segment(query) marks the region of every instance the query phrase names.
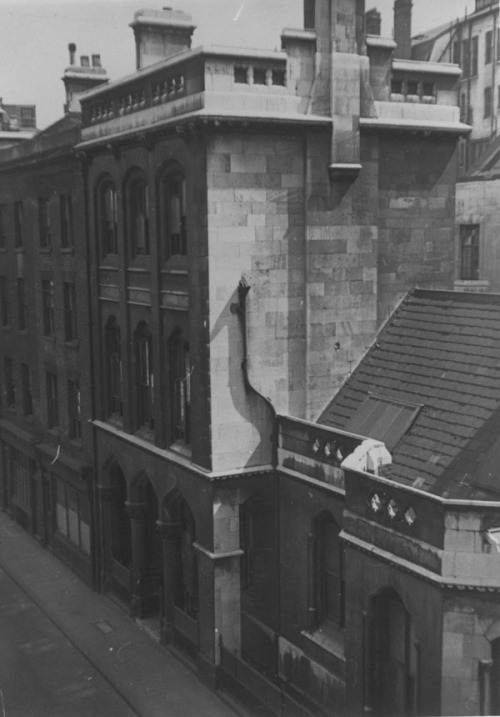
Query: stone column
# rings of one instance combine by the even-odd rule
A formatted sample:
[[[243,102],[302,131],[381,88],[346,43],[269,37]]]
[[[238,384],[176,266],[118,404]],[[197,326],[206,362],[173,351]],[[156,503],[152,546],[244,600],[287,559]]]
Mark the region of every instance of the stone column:
[[[214,550],[209,549],[198,543],[193,544],[199,555],[199,593],[201,597],[199,612],[199,644],[198,665],[200,676],[208,685],[216,686],[217,667],[220,663],[220,643],[222,639],[223,647],[239,657],[241,649],[241,608],[240,565],[243,552],[240,547],[239,530],[239,504],[221,503],[218,499],[214,505]]]
[[[109,565],[110,555],[110,536],[109,532],[110,520],[110,507],[113,501],[115,493],[111,487],[100,484],[96,486],[98,498],[98,520],[95,522],[98,526],[98,531],[96,537],[96,544],[95,549],[99,566],[99,573],[98,577],[100,589],[107,593],[110,588],[110,569]]]
[[[126,508],[130,516],[131,524],[131,604],[130,609],[132,615],[141,617],[143,600],[142,579],[147,569],[148,561],[147,551],[148,547],[147,532],[147,520],[150,509],[149,504],[136,503],[126,502]]]
[[[173,641],[174,612],[175,604],[176,592],[179,588],[178,584],[179,576],[179,543],[181,539],[182,527],[181,523],[175,523],[156,521],[157,529],[162,539],[163,585],[160,606],[160,613],[161,617],[160,628],[160,638],[162,643],[170,645]]]

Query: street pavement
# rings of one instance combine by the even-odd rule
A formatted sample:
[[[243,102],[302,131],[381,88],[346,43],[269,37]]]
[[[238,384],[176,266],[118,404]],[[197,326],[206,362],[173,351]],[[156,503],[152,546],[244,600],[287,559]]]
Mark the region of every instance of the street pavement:
[[[234,717],[238,713],[202,684],[193,672],[153,639],[148,629],[133,621],[120,607],[107,597],[95,593],[5,514],[0,511],[0,714],[4,717]]]

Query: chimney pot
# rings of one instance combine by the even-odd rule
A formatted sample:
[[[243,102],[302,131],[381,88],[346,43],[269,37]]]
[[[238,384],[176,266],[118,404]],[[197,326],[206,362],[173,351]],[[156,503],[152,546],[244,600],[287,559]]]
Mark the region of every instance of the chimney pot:
[[[70,65],[74,65],[75,61],[76,46],[74,43],[70,43],[68,46],[70,61]]]
[[[90,63],[89,56],[82,56],[80,57],[81,67],[90,67]]]
[[[93,54],[92,57],[92,66],[96,68],[100,68],[101,66],[101,61],[100,54]]]

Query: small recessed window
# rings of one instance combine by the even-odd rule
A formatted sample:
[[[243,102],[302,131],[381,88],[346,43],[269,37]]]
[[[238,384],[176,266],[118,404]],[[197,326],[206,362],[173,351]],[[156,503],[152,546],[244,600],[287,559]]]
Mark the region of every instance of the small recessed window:
[[[391,93],[396,94],[403,94],[403,81],[398,79],[392,79],[391,84]]]
[[[423,85],[423,95],[428,96],[434,96],[435,92],[435,87],[434,83],[430,82],[424,82]]]
[[[247,84],[248,80],[248,68],[244,66],[235,66],[234,71],[234,79],[235,83]]]
[[[478,280],[479,276],[479,225],[474,224],[460,226],[460,276],[462,280]]]
[[[263,68],[254,68],[253,74],[253,78],[254,84],[259,85],[265,85],[266,83],[266,70]]]
[[[418,81],[409,80],[407,84],[407,94],[410,95],[418,95],[419,93],[419,85]]]
[[[284,70],[280,70],[274,69],[272,72],[272,81],[273,85],[280,86],[285,86],[286,84],[286,71]]]

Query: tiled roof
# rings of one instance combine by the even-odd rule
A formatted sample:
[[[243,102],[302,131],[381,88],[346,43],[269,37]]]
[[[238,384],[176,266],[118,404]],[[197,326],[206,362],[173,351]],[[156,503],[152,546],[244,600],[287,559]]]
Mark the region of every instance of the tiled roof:
[[[500,295],[416,290],[408,295],[379,334],[376,342],[320,418],[319,423],[341,428],[351,425],[370,394],[422,406],[411,425],[392,449],[393,464],[386,472],[387,477],[408,485],[416,484],[422,489],[450,498],[500,499],[500,455]]]

